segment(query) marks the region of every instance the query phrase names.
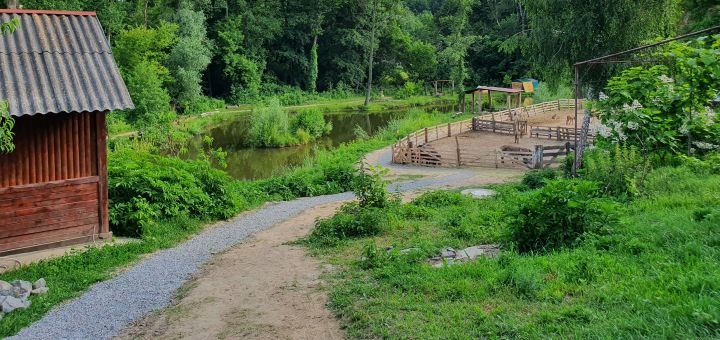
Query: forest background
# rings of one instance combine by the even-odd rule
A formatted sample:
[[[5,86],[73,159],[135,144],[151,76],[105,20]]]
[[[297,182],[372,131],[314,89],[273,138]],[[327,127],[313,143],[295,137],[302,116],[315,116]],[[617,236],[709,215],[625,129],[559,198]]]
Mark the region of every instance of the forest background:
[[[205,112],[229,104],[255,103],[264,98],[279,96],[284,105],[299,104],[307,96],[319,93],[335,98],[365,93],[368,99],[379,94],[405,97],[422,93],[425,82],[434,79],[454,80],[458,91],[466,85],[507,85],[516,78],[532,77],[547,81],[553,88],[568,83],[571,62],[637,46],[650,39],[696,30],[720,22],[720,10],[714,0],[654,0],[644,1],[618,0],[581,2],[566,0],[404,0],[353,0],[104,0],[26,0],[21,4],[29,9],[79,10],[96,11],[110,41],[117,61],[137,108],[121,116],[131,124],[141,126],[165,119],[170,111],[186,114]]]

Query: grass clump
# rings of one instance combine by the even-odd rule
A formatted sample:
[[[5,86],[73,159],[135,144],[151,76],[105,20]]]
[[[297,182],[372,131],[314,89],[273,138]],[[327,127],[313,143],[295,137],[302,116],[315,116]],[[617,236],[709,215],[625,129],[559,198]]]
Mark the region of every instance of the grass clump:
[[[546,168],[545,169],[533,170],[526,173],[523,177],[521,183],[523,185],[530,189],[537,189],[543,187],[549,180],[553,180],[557,178],[559,174],[557,170]]]
[[[314,140],[328,133],[332,130],[332,124],[325,122],[322,112],[318,109],[309,109],[300,111],[298,114],[291,116],[281,107],[280,103],[276,98],[269,102],[268,106],[262,107],[254,112],[251,119],[251,125],[245,142],[250,146],[257,147],[281,147],[304,144]]]

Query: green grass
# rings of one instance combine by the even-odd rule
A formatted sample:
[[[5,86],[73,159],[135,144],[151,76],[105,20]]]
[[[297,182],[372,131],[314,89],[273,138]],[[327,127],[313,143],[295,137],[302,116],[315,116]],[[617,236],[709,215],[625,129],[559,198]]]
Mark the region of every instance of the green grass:
[[[524,194],[513,184],[498,186],[499,196],[486,200],[474,200],[454,194],[434,193],[420,197],[414,202],[391,209],[389,226],[377,237],[348,240],[339,247],[325,248],[308,240],[311,250],[323,259],[343,268],[331,278],[331,304],[352,338],[426,339],[519,338],[718,338],[720,334],[720,175],[698,175],[685,168],[662,168],[652,173],[641,197],[623,209],[621,224],[606,233],[586,237],[578,246],[552,252],[521,255],[506,247],[500,257],[442,268],[432,268],[424,262],[448,246],[458,249],[472,245],[492,243],[506,244],[508,219],[503,217]],[[367,257],[369,243],[378,249],[391,246],[395,249],[420,248],[417,252],[406,255],[382,250],[372,269],[364,269],[362,257]]]
[[[41,277],[46,278],[50,290],[47,295],[31,297],[32,304],[29,309],[8,314],[0,321],[0,338],[12,335],[40,318],[55,305],[80,295],[95,283],[112,277],[118,270],[135,262],[143,255],[176,245],[201,230],[203,225],[212,221],[182,218],[169,221],[158,221],[156,225],[144,232],[143,237],[140,241],[119,245],[109,245],[62,257],[24,266],[16,270],[0,274],[0,280],[10,281],[17,279],[33,281]],[[285,173],[272,178],[253,182],[235,181],[232,189],[241,194],[244,202],[241,208],[246,211],[269,201],[290,199],[300,196],[311,196],[345,191],[343,187],[330,185],[327,183],[340,180],[336,174],[344,167],[351,167],[367,153],[385,147],[404,135],[424,127],[460,119],[467,119],[468,116],[453,117],[452,115],[436,113],[430,115],[423,110],[414,110],[404,119],[392,122],[389,127],[370,139],[342,145],[334,150],[320,152],[316,158],[297,168],[290,169]]]

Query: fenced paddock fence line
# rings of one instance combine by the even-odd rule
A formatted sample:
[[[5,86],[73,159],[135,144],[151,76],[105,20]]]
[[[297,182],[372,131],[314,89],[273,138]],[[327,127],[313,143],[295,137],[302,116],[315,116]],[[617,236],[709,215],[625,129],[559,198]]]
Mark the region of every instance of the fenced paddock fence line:
[[[457,135],[470,131],[485,131],[513,135],[516,123],[511,121],[513,113],[517,114],[520,120],[548,112],[575,108],[575,99],[562,99],[553,101],[537,104],[518,109],[504,110],[498,112],[490,113],[457,122],[438,125],[413,132],[392,145],[392,162],[396,164],[412,164],[424,166],[435,166],[448,167],[463,166],[529,168],[539,168],[552,166],[559,163],[558,157],[567,155],[574,146],[569,143],[559,146],[536,146],[535,150],[478,152],[470,152],[463,149],[461,143],[462,137]],[[574,140],[576,134],[580,136],[580,132],[573,128],[534,126],[530,126],[530,137],[544,138],[560,140]],[[427,143],[455,136],[455,157],[440,157],[443,153]],[[523,120],[518,125],[522,135],[527,134],[528,130],[527,122]],[[579,104],[581,109],[584,102],[580,100]],[[444,150],[446,154],[453,154],[448,150]],[[593,140],[592,136],[588,136],[588,140]]]

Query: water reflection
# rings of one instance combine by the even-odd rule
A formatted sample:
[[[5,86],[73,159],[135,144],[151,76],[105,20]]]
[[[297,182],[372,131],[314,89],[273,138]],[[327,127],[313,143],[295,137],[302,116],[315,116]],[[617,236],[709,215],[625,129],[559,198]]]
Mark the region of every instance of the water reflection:
[[[407,114],[407,110],[378,113],[347,112],[326,114],[325,119],[333,123],[333,129],[330,134],[308,145],[282,148],[258,149],[247,148],[243,146],[249,127],[249,115],[240,116],[236,119],[210,129],[205,133],[213,138],[213,148],[221,148],[228,153],[226,159],[228,165],[225,170],[234,178],[251,180],[265,178],[281,172],[287,168],[297,166],[316,155],[319,150],[334,148],[342,143],[351,141],[355,139],[354,130],[357,125],[370,135],[375,133],[394,119],[403,117]],[[197,156],[202,144],[202,136],[197,136],[190,141],[188,157],[193,158]],[[438,109],[444,111],[443,108],[430,108],[426,110]]]

